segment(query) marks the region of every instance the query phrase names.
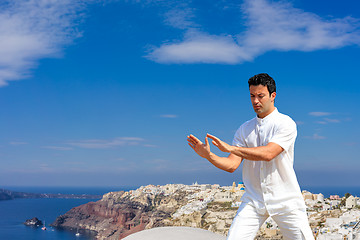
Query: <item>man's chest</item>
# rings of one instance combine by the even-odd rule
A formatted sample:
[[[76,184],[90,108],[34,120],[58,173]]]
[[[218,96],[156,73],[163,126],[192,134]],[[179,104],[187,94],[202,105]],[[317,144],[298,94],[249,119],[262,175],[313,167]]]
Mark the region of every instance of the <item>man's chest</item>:
[[[261,124],[254,124],[250,130],[249,128],[245,135],[245,143],[247,147],[251,147],[266,146],[274,136],[276,131],[276,125],[273,123]]]

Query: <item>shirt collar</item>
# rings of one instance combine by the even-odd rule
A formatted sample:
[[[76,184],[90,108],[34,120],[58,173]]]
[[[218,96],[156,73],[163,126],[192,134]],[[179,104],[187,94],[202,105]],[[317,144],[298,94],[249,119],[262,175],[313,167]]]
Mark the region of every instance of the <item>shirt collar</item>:
[[[266,123],[268,120],[272,118],[276,115],[277,115],[278,111],[276,107],[275,110],[265,117],[263,118],[259,118],[258,116],[256,117],[257,121],[257,123],[261,125],[262,124]]]

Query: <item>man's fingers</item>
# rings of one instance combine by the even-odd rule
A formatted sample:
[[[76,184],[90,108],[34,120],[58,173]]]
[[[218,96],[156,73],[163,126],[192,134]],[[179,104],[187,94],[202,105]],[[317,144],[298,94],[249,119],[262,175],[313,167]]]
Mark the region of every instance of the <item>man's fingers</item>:
[[[188,143],[193,144],[191,145],[196,146],[198,144],[200,144],[192,140],[189,140],[188,138]]]
[[[199,144],[203,144],[199,139],[192,135],[191,135],[189,136],[188,137],[188,141],[194,144],[194,145]]]
[[[205,141],[206,146],[209,146],[208,137],[207,138],[206,136]]]
[[[195,145],[194,142],[189,139],[187,139],[188,143],[194,145]]]
[[[202,143],[200,140],[193,135],[191,133],[191,135],[187,137],[196,143]]]
[[[189,143],[188,144],[191,148],[195,150],[195,147]]]
[[[188,137],[187,141],[192,144],[195,145],[195,141],[189,138]]]
[[[192,139],[196,142],[200,142],[200,140],[198,138],[191,134],[190,137]]]
[[[215,141],[219,141],[220,140],[216,137],[210,134],[207,134],[207,138],[208,137],[211,139]]]

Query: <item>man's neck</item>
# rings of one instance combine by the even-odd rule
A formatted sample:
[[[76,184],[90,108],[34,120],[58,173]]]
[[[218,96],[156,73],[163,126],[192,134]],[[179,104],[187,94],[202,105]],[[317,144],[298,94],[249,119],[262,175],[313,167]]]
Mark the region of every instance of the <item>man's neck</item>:
[[[256,116],[259,118],[264,118],[271,114],[276,108],[274,105],[270,110],[271,111],[269,111],[265,113],[263,113],[259,115]]]

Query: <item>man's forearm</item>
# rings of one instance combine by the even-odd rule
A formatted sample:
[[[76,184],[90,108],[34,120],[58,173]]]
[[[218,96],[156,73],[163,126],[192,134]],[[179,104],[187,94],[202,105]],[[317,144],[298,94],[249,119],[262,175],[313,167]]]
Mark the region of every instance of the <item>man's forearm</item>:
[[[213,141],[212,143],[219,148],[219,150],[223,151],[224,152],[228,152],[241,158],[244,159],[256,161],[270,161],[282,152],[283,150],[281,146],[275,143],[271,142],[264,146],[250,148],[246,148],[242,147],[232,146],[221,140],[213,135],[207,134],[207,137],[211,138]]]
[[[238,159],[233,159],[229,156],[230,157],[220,157],[215,154],[211,152],[210,152],[209,156],[206,159],[211,163],[218,168],[231,173],[235,171],[241,163],[242,159],[235,157]]]
[[[231,151],[231,153],[241,157],[248,160],[259,161],[270,161],[283,151],[283,149],[278,145],[274,143],[271,143],[266,146],[255,147],[251,148],[240,147],[232,146]]]

